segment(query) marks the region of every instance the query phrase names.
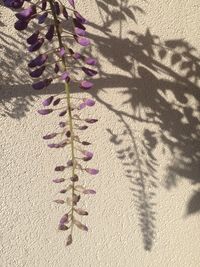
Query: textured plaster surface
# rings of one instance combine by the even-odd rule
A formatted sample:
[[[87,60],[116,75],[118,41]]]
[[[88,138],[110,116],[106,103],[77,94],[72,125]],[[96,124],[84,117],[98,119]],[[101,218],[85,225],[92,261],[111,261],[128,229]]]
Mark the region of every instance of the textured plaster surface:
[[[43,98],[62,87],[61,85],[52,86],[46,91],[38,94],[31,89],[25,62],[27,55],[24,47],[25,39],[13,30],[14,14],[9,10],[0,5],[0,62],[1,66],[0,81],[0,134],[1,138],[0,175],[1,179],[0,196],[0,267],[87,267],[91,266],[96,267],[196,267],[200,265],[199,254],[199,202],[200,153],[199,144],[199,100],[200,96],[199,79],[199,68],[195,74],[200,47],[200,0],[130,1],[77,0],[79,8],[89,19],[91,23],[88,28],[95,45],[92,49],[99,61],[101,70],[95,82],[95,89],[90,93],[97,98],[97,106],[88,112],[99,119],[99,123],[87,132],[88,139],[92,141],[95,155],[92,165],[100,168],[100,174],[93,178],[85,177],[84,184],[97,190],[97,196],[84,198],[83,205],[89,210],[89,216],[83,220],[89,227],[89,233],[75,231],[74,245],[65,248],[66,234],[58,232],[57,225],[60,217],[64,212],[63,206],[57,206],[52,202],[61,186],[52,185],[55,164],[64,164],[68,154],[67,150],[55,152],[49,151],[41,138],[45,133],[52,130],[57,120],[54,116],[48,119],[39,116],[35,113]],[[130,13],[126,3],[130,5],[137,5],[144,13],[135,8]],[[168,44],[166,40],[174,40],[170,48],[160,52]],[[187,62],[189,57],[193,61],[185,69],[183,62]],[[152,36],[155,37],[153,46]]]

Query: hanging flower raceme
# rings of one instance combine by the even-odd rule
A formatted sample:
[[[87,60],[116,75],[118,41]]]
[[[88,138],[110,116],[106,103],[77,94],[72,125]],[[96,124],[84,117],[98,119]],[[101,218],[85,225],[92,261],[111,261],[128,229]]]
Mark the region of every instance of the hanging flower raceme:
[[[62,188],[59,192],[62,196],[66,194],[65,199],[57,199],[53,201],[58,204],[67,204],[68,210],[61,218],[59,222],[58,229],[62,231],[70,231],[66,244],[69,245],[72,243],[74,226],[84,231],[88,231],[88,227],[83,224],[78,218],[80,216],[87,216],[88,212],[79,208],[78,205],[82,195],[95,194],[95,190],[86,188],[79,183],[83,176],[94,175],[98,173],[97,169],[86,166],[93,157],[93,152],[84,148],[92,143],[81,139],[78,135],[80,131],[88,129],[90,125],[98,121],[94,118],[84,118],[80,113],[83,108],[89,108],[95,106],[95,100],[88,98],[76,99],[76,103],[72,101],[70,84],[78,84],[78,87],[83,90],[88,90],[92,88],[93,84],[89,79],[98,73],[94,68],[97,63],[95,59],[90,57],[86,57],[80,53],[75,51],[70,46],[74,47],[74,43],[78,44],[84,47],[90,45],[90,41],[87,37],[86,27],[87,21],[76,9],[74,0],[68,0],[68,6],[65,6],[59,2],[52,0],[43,0],[36,3],[29,3],[29,6],[17,13],[16,16],[15,28],[20,31],[26,30],[29,26],[33,31],[31,35],[27,37],[28,51],[34,55],[28,64],[30,76],[34,79],[32,86],[34,90],[41,90],[47,87],[55,81],[63,82],[65,86],[65,97],[51,95],[42,102],[43,108],[37,111],[41,115],[45,116],[51,113],[57,113],[58,117],[64,118],[58,123],[60,130],[45,134],[42,138],[48,142],[48,147],[52,149],[60,149],[67,148],[69,157],[66,163],[55,167],[55,172],[62,175],[52,179],[55,184],[63,184],[68,183],[68,185]],[[22,6],[22,1],[9,1],[9,5]],[[66,28],[66,21],[74,27]],[[66,174],[70,172],[69,178]]]

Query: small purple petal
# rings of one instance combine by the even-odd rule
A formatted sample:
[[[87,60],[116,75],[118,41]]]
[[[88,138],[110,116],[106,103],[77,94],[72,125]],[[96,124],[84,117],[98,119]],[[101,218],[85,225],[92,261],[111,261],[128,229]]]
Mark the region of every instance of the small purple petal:
[[[75,11],[74,14],[79,23],[84,24],[88,23],[87,22],[87,21],[79,12]]]
[[[97,71],[93,70],[88,68],[82,67],[82,69],[86,75],[87,74],[89,76],[95,76],[97,73]]]
[[[69,179],[73,182],[77,182],[79,179],[77,175],[75,175]]]
[[[41,38],[37,40],[37,42],[32,45],[28,48],[29,52],[33,52],[39,50],[42,45],[44,42],[44,38]]]
[[[55,183],[61,183],[65,181],[65,179],[63,178],[57,178],[52,181]]]
[[[69,4],[74,8],[75,8],[75,4],[74,0],[68,0]]]
[[[88,89],[92,88],[93,85],[94,84],[88,81],[85,80],[81,82],[80,87],[82,89],[88,90]]]
[[[79,128],[77,129],[81,130],[85,130],[89,127],[86,125],[82,125],[84,126],[79,126]]]
[[[50,79],[46,79],[42,81],[37,82],[32,85],[33,89],[38,90],[40,90],[48,86],[52,81],[51,77]]]
[[[85,168],[86,172],[92,175],[95,175],[99,173],[99,170],[95,169],[87,168],[86,169]]]
[[[61,100],[62,99],[58,98],[53,102],[53,106],[55,106],[59,104]]]
[[[69,79],[69,73],[68,72],[64,72],[61,76],[61,80],[63,80],[68,81]]]
[[[74,37],[77,42],[78,43],[83,46],[87,46],[90,45],[90,40],[84,37],[74,36]]]
[[[90,107],[95,105],[95,101],[92,99],[85,99],[84,102],[86,105]]]
[[[23,21],[20,20],[16,21],[14,25],[15,29],[21,31],[26,29],[28,25],[28,22],[27,21]]]
[[[59,54],[62,58],[65,54],[65,49],[66,48],[62,47],[59,52]]]
[[[57,63],[55,63],[54,72],[57,73],[59,72],[59,67]]]
[[[48,56],[49,55],[41,54],[34,59],[29,62],[28,67],[31,68],[38,66],[39,66],[43,65],[46,61],[48,57]]]
[[[38,110],[38,113],[42,115],[47,115],[53,112],[53,109],[41,109],[43,110]]]
[[[50,25],[47,32],[45,36],[47,40],[51,41],[53,39],[54,33],[54,25]]]
[[[85,161],[88,161],[92,159],[93,157],[93,153],[88,151],[83,151],[83,155],[86,157],[83,157],[84,162]]]
[[[36,78],[40,77],[43,73],[46,67],[44,66],[41,67],[29,73],[31,77]]]
[[[75,34],[81,36],[85,36],[86,35],[86,31],[77,27],[75,27]]]
[[[42,11],[46,10],[47,5],[47,1],[46,0],[42,0],[42,6],[41,7]]]
[[[81,110],[86,107],[86,104],[84,102],[80,104],[78,108],[80,110]]]
[[[28,39],[27,37],[27,43],[31,45],[35,43],[36,42],[37,42],[39,34],[39,30],[38,30],[32,34]]]
[[[43,14],[38,17],[38,24],[40,24],[44,23],[48,15],[48,12],[44,12]]]
[[[96,65],[97,64],[97,60],[96,60],[93,58],[87,58],[86,60],[85,58],[85,63],[89,65]]]
[[[54,96],[51,96],[49,97],[42,102],[43,106],[49,106],[52,102],[54,98]]]
[[[54,9],[56,14],[59,15],[60,13],[60,7],[58,2],[54,2]]]
[[[36,12],[36,8],[33,4],[33,6],[31,6],[23,10],[16,14],[14,15],[21,21],[28,21]]]
[[[65,115],[66,115],[67,111],[68,110],[65,110],[61,112],[59,114],[60,118],[61,117]]]

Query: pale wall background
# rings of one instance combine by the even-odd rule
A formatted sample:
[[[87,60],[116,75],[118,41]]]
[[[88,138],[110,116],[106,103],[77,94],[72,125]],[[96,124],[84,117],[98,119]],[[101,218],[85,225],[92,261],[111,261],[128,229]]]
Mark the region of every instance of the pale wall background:
[[[65,248],[66,234],[57,231],[57,224],[64,211],[63,206],[56,206],[52,201],[60,187],[52,184],[54,166],[65,162],[67,152],[51,152],[40,137],[53,128],[57,118],[47,119],[39,116],[35,113],[40,104],[39,100],[58,90],[61,85],[53,86],[47,91],[39,94],[31,89],[25,63],[26,53],[22,36],[13,30],[14,14],[6,8],[0,6],[1,26],[0,56],[1,60],[0,102],[1,170],[0,204],[1,208],[0,267],[64,267],[68,266],[79,267],[143,267],[165,267],[200,266],[199,255],[199,221],[200,195],[199,191],[200,173],[200,163],[199,100],[200,96],[199,79],[200,21],[200,5],[199,0],[136,1],[102,0],[77,1],[82,13],[88,17],[91,23],[88,29],[94,42],[93,53],[98,58],[101,71],[95,82],[95,88],[91,93],[97,100],[97,106],[89,112],[99,119],[99,123],[86,133],[92,141],[95,154],[93,166],[99,166],[100,174],[93,178],[85,178],[85,184],[97,190],[97,196],[85,198],[84,204],[89,211],[89,215],[85,220],[90,230],[87,234],[76,230],[74,243],[70,248]],[[130,10],[129,5],[138,6]]]

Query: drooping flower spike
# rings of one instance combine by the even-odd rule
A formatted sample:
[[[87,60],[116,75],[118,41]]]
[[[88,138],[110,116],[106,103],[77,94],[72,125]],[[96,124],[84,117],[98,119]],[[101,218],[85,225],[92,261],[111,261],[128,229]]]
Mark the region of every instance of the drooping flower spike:
[[[88,227],[78,220],[77,216],[84,216],[89,215],[87,211],[78,207],[79,202],[83,195],[96,194],[95,190],[86,188],[78,183],[87,175],[96,175],[99,171],[95,168],[88,167],[89,162],[93,159],[93,152],[86,150],[86,146],[91,146],[90,142],[81,139],[78,135],[81,131],[86,130],[98,120],[94,118],[85,118],[81,116],[81,111],[86,108],[92,108],[95,104],[95,100],[88,98],[77,99],[74,103],[71,96],[71,84],[77,84],[76,87],[86,91],[92,88],[93,84],[89,79],[98,74],[94,68],[97,64],[97,60],[91,57],[86,57],[81,53],[74,51],[74,44],[78,43],[80,46],[85,47],[90,45],[90,41],[87,37],[86,25],[87,21],[76,9],[75,0],[67,0],[66,6],[55,0],[43,0],[36,3],[29,2],[29,6],[19,11],[16,16],[15,28],[21,32],[34,24],[33,31],[26,39],[28,45],[27,50],[34,56],[28,64],[30,77],[35,78],[32,87],[36,90],[41,90],[47,87],[55,81],[63,82],[65,87],[65,97],[51,95],[42,101],[43,108],[38,110],[39,114],[45,116],[53,113],[58,115],[58,119],[62,117],[62,121],[59,121],[59,131],[54,131],[43,136],[49,148],[54,149],[67,149],[68,160],[64,163],[55,167],[54,170],[57,175],[61,174],[63,177],[57,177],[52,180],[57,186],[65,184],[59,191],[60,196],[66,195],[65,199],[57,199],[53,201],[62,206],[68,206],[68,211],[59,219],[58,228],[61,231],[70,231],[65,245],[70,245],[73,240],[73,230],[74,226],[84,231],[88,231]],[[17,8],[22,7],[24,1],[20,0],[5,0],[6,5],[10,7]],[[66,21],[71,25],[73,30],[65,29]],[[54,43],[58,43],[58,47],[55,47]],[[68,171],[70,173],[67,177]],[[48,47],[47,51],[44,50]]]

